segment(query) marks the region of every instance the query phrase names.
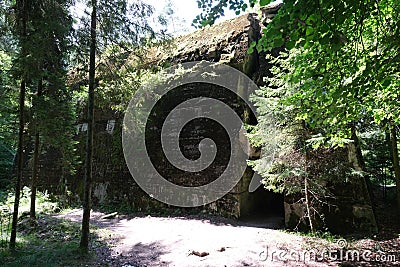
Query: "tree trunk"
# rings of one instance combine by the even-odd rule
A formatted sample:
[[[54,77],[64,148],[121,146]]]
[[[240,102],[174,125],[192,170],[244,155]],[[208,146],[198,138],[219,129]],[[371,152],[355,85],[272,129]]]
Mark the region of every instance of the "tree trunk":
[[[11,250],[15,250],[18,218],[18,213],[20,197],[20,192],[22,180],[23,172],[24,148],[24,126],[25,122],[24,117],[24,109],[26,89],[26,85],[25,74],[23,74],[21,80],[20,86],[19,109],[19,132],[18,137],[17,160],[17,175],[15,185],[15,193],[14,206],[9,246]],[[17,9],[18,9],[22,12],[21,31],[19,38],[21,43],[21,58],[26,58],[26,53],[25,46],[27,34],[27,16],[26,12],[27,8],[27,1],[16,1]]]
[[[19,130],[17,156],[18,160],[17,165],[17,177],[15,185],[15,194],[14,207],[12,219],[12,224],[10,238],[10,243],[9,245],[11,250],[14,250],[16,245],[16,238],[18,218],[18,213],[20,197],[20,192],[23,173],[24,146],[23,138],[24,132],[24,106],[26,89],[26,85],[25,80],[22,80],[20,86],[19,112]]]
[[[80,244],[80,248],[83,253],[88,253],[89,239],[90,214],[91,204],[92,179],[93,153],[93,137],[94,115],[94,98],[95,76],[95,67],[96,45],[96,38],[97,0],[92,0],[91,27],[90,55],[89,78],[88,107],[88,128],[86,150],[85,175],[84,196],[83,211],[82,224],[82,228]]]
[[[308,170],[309,158],[309,154],[308,149],[305,145],[305,161],[306,167],[305,165],[305,170],[304,187],[305,201],[307,212],[307,216],[309,221],[311,233],[315,233],[316,231],[313,221],[313,217],[311,213],[311,200],[309,186]]]
[[[390,129],[388,129],[385,133],[385,139],[387,146],[387,147],[389,151],[389,158],[392,163],[393,161],[393,151],[391,142]],[[392,174],[392,170],[390,170],[391,176]],[[388,165],[387,167],[390,169],[390,168]]]
[[[33,163],[32,180],[31,185],[30,216],[31,220],[36,218],[36,202],[37,184],[39,169],[39,154],[40,148],[39,150],[40,142],[40,137],[38,121],[36,121],[35,138],[34,146]],[[42,94],[43,86],[43,82],[41,78],[38,83],[37,92],[37,97],[40,98]],[[38,120],[38,116],[36,114],[36,120]],[[35,109],[35,106],[33,106],[33,109]]]
[[[397,125],[394,124],[390,125],[391,137],[391,143],[393,159],[393,167],[395,175],[396,186],[397,192],[397,199],[398,211],[400,215],[400,169],[399,158],[397,140],[397,135],[396,126]]]
[[[354,153],[355,157],[354,156],[353,166],[356,171],[360,171],[364,173],[366,173],[366,167],[364,159],[362,155],[362,151],[359,139],[357,135],[355,124],[356,123],[351,123],[351,139],[353,140],[353,144],[349,144],[349,153]],[[368,194],[367,199],[368,202],[372,204],[372,199],[374,198],[372,186],[369,176],[364,175],[360,178],[364,188],[365,194]]]
[[[316,231],[313,220],[313,217],[311,213],[311,199],[309,187],[309,177],[308,173],[309,157],[309,152],[306,143],[306,141],[309,137],[309,133],[308,133],[305,121],[302,121],[302,125],[304,136],[303,144],[304,148],[305,158],[305,165],[304,169],[305,171],[304,184],[305,204],[306,204],[307,216],[309,221],[310,229],[312,233],[315,233]]]
[[[313,221],[313,218],[311,214],[311,204],[309,186],[308,176],[306,173],[306,176],[304,180],[304,184],[305,196],[306,205],[307,213],[309,221],[311,232],[314,233],[316,232]]]
[[[365,162],[362,155],[362,150],[360,144],[359,139],[356,132],[356,128],[354,124],[353,122],[351,125],[351,138],[355,147],[356,159],[357,157],[358,164],[362,172],[366,170],[365,163]]]

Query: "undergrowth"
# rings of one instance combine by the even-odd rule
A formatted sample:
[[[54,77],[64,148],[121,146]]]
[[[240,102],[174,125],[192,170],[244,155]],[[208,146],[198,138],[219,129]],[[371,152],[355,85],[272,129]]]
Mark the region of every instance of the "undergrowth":
[[[12,214],[14,198],[14,194],[8,192],[0,191],[0,239],[0,266],[41,266],[80,266],[95,265],[93,255],[82,255],[79,250],[80,232],[80,223],[70,221],[58,218],[52,215],[64,211],[47,193],[37,192],[36,207],[36,220],[29,219],[30,195],[30,188],[24,187],[21,192],[17,239],[17,245],[15,251],[9,251],[8,244],[10,235]],[[92,247],[104,245],[101,237],[96,229],[92,227],[91,232]]]

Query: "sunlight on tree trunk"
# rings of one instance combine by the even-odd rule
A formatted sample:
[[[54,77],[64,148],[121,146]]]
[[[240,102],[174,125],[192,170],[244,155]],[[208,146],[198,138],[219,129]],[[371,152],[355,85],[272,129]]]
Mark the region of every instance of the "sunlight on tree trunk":
[[[305,148],[306,152],[305,170],[304,187],[305,201],[307,212],[307,216],[309,221],[310,227],[311,232],[314,233],[316,231],[314,226],[313,219],[311,211],[311,207],[310,192],[309,188],[308,169],[309,157],[308,153],[307,148]]]
[[[313,219],[311,213],[311,203],[310,198],[309,183],[307,175],[306,176],[304,180],[304,181],[305,199],[307,211],[307,216],[309,220],[310,228],[311,232],[314,233],[315,233],[315,228],[313,223]]]
[[[303,142],[305,157],[304,176],[305,174],[304,181],[304,190],[305,202],[307,213],[307,215],[309,222],[311,232],[314,233],[316,232],[313,221],[313,217],[311,211],[312,207],[311,200],[309,184],[309,176],[308,172],[309,158],[309,153],[308,148],[305,142],[305,140],[309,139],[310,138],[306,125],[306,123],[303,119],[302,124],[302,126],[305,139]]]

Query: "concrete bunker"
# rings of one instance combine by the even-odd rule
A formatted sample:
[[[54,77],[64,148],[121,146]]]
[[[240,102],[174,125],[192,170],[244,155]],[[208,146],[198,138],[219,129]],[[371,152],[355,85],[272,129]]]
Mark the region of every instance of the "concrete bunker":
[[[255,14],[248,14],[197,31],[177,38],[169,48],[154,47],[140,60],[149,64],[164,62],[172,64],[204,60],[223,63],[235,68],[248,76],[259,86],[263,86],[263,77],[271,77],[269,70],[272,66],[267,60],[265,54],[259,53],[247,54],[247,50],[253,41],[257,41],[260,37],[263,26]],[[123,114],[110,110],[98,110],[96,112],[94,163],[93,172],[95,179],[93,189],[94,204],[123,205],[138,211],[172,208],[151,198],[136,184],[129,171],[124,160],[121,147],[121,134]],[[303,210],[296,202],[280,194],[275,194],[260,187],[254,192],[250,193],[248,189],[253,172],[249,166],[241,180],[230,192],[220,199],[199,209],[231,217],[253,220],[261,219],[265,227],[271,221],[284,219],[286,227],[293,228],[293,222],[298,222]],[[376,227],[369,197],[361,181],[355,181],[349,185],[346,199],[331,215],[340,218],[343,224],[352,225],[361,231],[374,231]],[[41,171],[41,176],[47,177],[41,187],[58,193],[60,177],[64,177],[65,186],[76,192],[81,193],[83,188],[82,178],[84,173],[83,167],[79,168],[75,175],[67,177],[60,174],[63,170],[55,168]],[[189,179],[173,172],[166,166],[165,171],[176,184],[180,183],[193,186],[207,182],[218,173],[219,164],[223,165],[223,157],[221,163],[215,164],[213,172]],[[83,156],[85,152],[85,122],[82,117],[77,132],[77,139],[81,141],[78,147],[78,153]],[[190,148],[193,143],[183,143],[182,148],[189,158],[198,156],[196,149]],[[263,14],[268,19],[272,19],[275,9],[271,9],[270,15],[268,9]],[[201,130],[201,125],[195,125],[190,129],[196,129],[198,135]],[[253,92],[242,92],[248,96]],[[188,140],[190,139],[190,131],[188,127]],[[345,216],[339,217],[343,212],[347,212]],[[235,102],[234,98],[227,101]],[[244,110],[238,110],[244,115]],[[192,94],[188,89],[187,94]]]

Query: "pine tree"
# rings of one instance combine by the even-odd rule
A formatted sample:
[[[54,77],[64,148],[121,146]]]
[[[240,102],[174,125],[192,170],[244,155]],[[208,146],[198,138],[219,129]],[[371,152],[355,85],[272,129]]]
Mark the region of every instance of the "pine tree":
[[[88,6],[91,7],[90,18],[81,18],[81,25],[86,26],[80,28],[77,33],[77,43],[89,43],[89,47],[84,47],[80,46],[76,54],[78,60],[87,62],[86,58],[89,57],[89,81],[87,121],[88,125],[85,164],[84,197],[83,206],[82,229],[80,246],[81,252],[88,253],[89,237],[90,215],[93,175],[92,171],[93,165],[93,134],[95,98],[96,76],[96,61],[102,51],[110,45],[118,45],[120,48],[125,49],[129,52],[129,47],[133,44],[139,45],[148,38],[154,36],[154,33],[147,22],[146,18],[152,14],[152,7],[141,2],[128,3],[126,0],[112,1],[105,1],[91,0]]]
[[[23,175],[24,160],[26,159],[24,137],[28,131],[27,123],[29,119],[26,115],[25,106],[31,88],[38,88],[33,102],[34,120],[34,137],[35,141],[34,162],[34,171],[32,186],[31,218],[35,216],[36,181],[38,172],[38,167],[40,135],[46,136],[49,141],[51,135],[67,131],[59,125],[50,122],[57,120],[64,122],[70,122],[70,120],[63,120],[48,116],[49,110],[55,108],[48,103],[55,102],[66,92],[62,81],[65,77],[65,61],[64,54],[66,50],[66,39],[71,29],[71,20],[68,14],[69,1],[57,1],[53,0],[39,1],[32,1],[20,0],[9,4],[8,22],[18,46],[19,52],[14,62],[14,78],[20,81],[19,122],[19,133],[17,155],[17,176],[15,186],[15,198],[10,241],[10,248],[14,250],[16,243],[17,226],[20,192]],[[44,102],[41,96],[45,94],[50,101]],[[57,138],[62,139],[60,134]]]
[[[39,172],[40,136],[43,136],[48,145],[61,148],[60,138],[65,145],[71,142],[63,138],[68,131],[64,130],[73,123],[68,117],[68,108],[65,109],[67,102],[62,102],[62,97],[68,95],[65,85],[66,67],[65,63],[66,54],[70,45],[68,39],[71,33],[72,27],[72,20],[69,14],[68,9],[71,3],[67,0],[62,1],[48,0],[35,3],[35,9],[31,15],[32,40],[34,38],[36,51],[33,59],[35,62],[36,68],[34,74],[31,79],[35,82],[37,89],[32,101],[33,121],[33,134],[34,141],[33,164],[31,191],[31,200],[30,217],[34,220],[36,211],[35,205],[37,186],[37,181]],[[53,122],[56,121],[65,122],[64,126]],[[49,110],[52,110],[52,117],[48,118]],[[58,132],[57,139],[51,138]],[[55,117],[64,117],[60,120],[55,120]],[[58,114],[55,110],[59,110]]]
[[[19,59],[20,63],[20,85],[19,108],[19,130],[18,137],[17,160],[17,174],[15,186],[15,196],[13,213],[9,247],[14,251],[16,244],[16,239],[20,193],[23,171],[24,145],[23,136],[24,138],[25,118],[25,101],[26,87],[27,71],[22,69],[22,67],[26,61],[27,53],[27,28],[29,9],[29,1],[23,0],[17,0],[15,5],[16,23],[16,35],[19,41],[20,53]]]

